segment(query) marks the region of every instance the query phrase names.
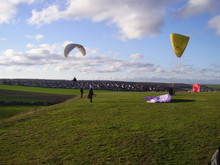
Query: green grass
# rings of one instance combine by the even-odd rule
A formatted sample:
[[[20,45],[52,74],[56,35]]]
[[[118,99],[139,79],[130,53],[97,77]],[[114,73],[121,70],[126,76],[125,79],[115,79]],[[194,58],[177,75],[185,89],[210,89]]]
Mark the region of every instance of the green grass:
[[[220,85],[206,85],[207,87],[215,89],[220,89]]]
[[[5,96],[0,96],[0,102],[4,102],[4,103],[2,106],[0,103],[0,120],[7,118],[19,113],[24,112],[37,107],[41,107],[43,106],[39,106],[35,105],[36,106],[30,105],[10,105],[10,103],[22,103],[22,102],[26,104],[27,103],[34,104],[36,102],[42,102],[41,100],[26,98],[13,97]]]
[[[38,99],[26,98],[17,97],[5,96],[0,96],[0,101],[3,102],[7,103],[16,102],[27,102],[30,103],[38,102],[42,101]]]
[[[60,89],[48,88],[30,87],[21,86],[9,85],[0,85],[0,89],[13,90],[17,91],[34,92],[46,93],[55,94],[59,94],[68,95],[68,94],[72,95],[76,94],[76,95],[80,94],[78,90],[66,89]],[[33,105],[35,106],[26,105],[0,105],[0,120],[10,117],[19,113],[27,111],[33,108],[42,107],[42,106]],[[45,101],[43,100],[27,98],[14,97],[4,96],[0,96],[0,102],[9,103],[17,102],[22,103],[22,102],[27,103],[33,103],[39,102],[44,103]]]
[[[143,164],[152,165],[171,164],[186,165],[208,164],[211,158],[219,144],[220,134],[220,124],[219,120],[220,116],[220,92],[182,93],[178,92],[171,103],[155,104],[147,103],[140,98],[151,95],[155,96],[165,93],[125,92],[95,91],[94,103],[90,103],[86,96],[82,99],[77,97],[63,103],[43,108],[37,109],[23,113],[1,121],[0,130],[0,164],[8,165],[11,164],[78,164],[125,164],[138,165]]]
[[[72,95],[79,95],[79,90],[72,89],[68,89],[54,88],[48,88],[32,87],[21,86],[7,85],[0,85],[0,89],[13,90],[19,91],[34,92],[44,93],[57,94]],[[87,91],[86,89],[85,91]]]
[[[24,112],[25,112],[34,108],[41,107],[39,106],[33,106],[35,107],[28,105],[13,105],[15,106],[7,105],[0,105],[0,122],[3,119],[10,117],[16,114],[18,114]]]

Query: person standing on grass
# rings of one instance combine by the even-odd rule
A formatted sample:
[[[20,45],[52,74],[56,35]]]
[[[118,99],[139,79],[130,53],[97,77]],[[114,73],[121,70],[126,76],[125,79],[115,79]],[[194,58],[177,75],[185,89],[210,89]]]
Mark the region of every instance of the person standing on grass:
[[[81,97],[79,98],[82,98],[84,92],[82,86],[80,89]]]
[[[170,86],[169,85],[168,90],[169,95],[175,95],[175,92],[172,86]]]
[[[90,100],[91,103],[93,98],[94,93],[92,88],[90,88],[88,95],[88,97]]]

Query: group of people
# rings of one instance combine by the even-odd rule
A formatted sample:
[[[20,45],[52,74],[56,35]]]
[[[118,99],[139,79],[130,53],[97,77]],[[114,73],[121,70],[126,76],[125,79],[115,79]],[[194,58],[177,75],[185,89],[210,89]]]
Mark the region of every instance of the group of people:
[[[90,84],[90,87],[88,95],[88,100],[89,98],[91,103],[93,100],[93,96],[94,94],[92,86]],[[81,87],[80,90],[81,95],[80,98],[84,97],[83,96],[84,90],[83,92],[83,87]]]
[[[88,100],[89,98],[91,103],[93,100],[94,93],[93,90],[92,85],[90,85],[89,92],[87,98],[88,96]],[[174,91],[173,87],[169,86],[168,89],[169,96],[170,95],[175,95],[175,89]],[[80,98],[84,97],[83,96],[83,92],[84,93],[83,87],[80,88],[80,94],[81,92]]]

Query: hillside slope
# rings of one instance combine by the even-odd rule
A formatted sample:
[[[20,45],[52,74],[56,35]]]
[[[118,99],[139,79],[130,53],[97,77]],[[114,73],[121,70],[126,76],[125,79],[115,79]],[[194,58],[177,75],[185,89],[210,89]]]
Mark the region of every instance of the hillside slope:
[[[173,102],[169,103],[155,104],[148,104],[140,98],[151,95],[155,96],[163,93],[123,92],[95,91],[96,95],[93,104],[89,102],[85,94],[83,99],[77,97],[62,103],[44,108],[31,111],[5,120],[0,123],[0,163],[5,165],[14,164],[97,164],[145,164],[149,165],[154,164],[174,164],[183,165],[208,164],[216,148],[219,144],[220,134],[219,110],[220,104],[220,92],[206,93],[178,93],[173,98]]]

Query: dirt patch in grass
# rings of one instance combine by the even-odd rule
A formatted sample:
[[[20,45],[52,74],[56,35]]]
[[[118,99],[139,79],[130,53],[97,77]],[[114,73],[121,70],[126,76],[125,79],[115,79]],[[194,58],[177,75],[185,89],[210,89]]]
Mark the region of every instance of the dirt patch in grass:
[[[35,104],[54,104],[63,102],[76,96],[74,95],[69,95],[51,94],[46,93],[28,92],[20,91],[8,90],[0,89],[0,92],[1,96],[6,96],[16,98],[24,98],[28,99],[39,100],[30,103],[29,101],[25,102],[26,101],[18,102],[20,101],[5,102],[0,100],[1,104]]]

